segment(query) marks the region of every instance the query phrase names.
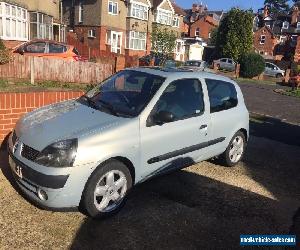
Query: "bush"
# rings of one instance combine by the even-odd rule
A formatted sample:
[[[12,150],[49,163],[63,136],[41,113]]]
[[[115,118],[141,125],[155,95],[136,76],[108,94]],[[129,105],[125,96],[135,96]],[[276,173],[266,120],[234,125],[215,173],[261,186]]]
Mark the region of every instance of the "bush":
[[[243,56],[242,56],[240,64],[241,64],[241,69],[240,67],[241,72],[241,76],[247,78],[252,78],[258,76],[265,71],[265,62],[264,58],[260,55],[255,53],[250,53]]]
[[[9,51],[5,46],[2,40],[0,38],[0,65],[6,64],[7,63],[11,61],[11,56]]]

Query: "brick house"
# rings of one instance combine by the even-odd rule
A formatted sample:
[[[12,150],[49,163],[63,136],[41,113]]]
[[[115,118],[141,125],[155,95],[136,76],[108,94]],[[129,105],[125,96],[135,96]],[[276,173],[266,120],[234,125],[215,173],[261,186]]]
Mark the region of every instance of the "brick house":
[[[33,39],[53,39],[64,42],[65,40],[65,27],[62,22],[60,14],[61,6],[61,1],[59,0],[46,1],[36,0],[0,0],[0,37],[8,47],[14,47],[23,42]]]
[[[183,24],[184,11],[175,4],[167,0],[155,0],[150,2],[150,0],[131,0],[127,1],[115,0],[88,0],[84,1],[76,0],[65,0],[63,3],[63,11],[64,21],[68,24],[71,35],[77,39],[86,48],[99,51],[99,54],[119,54],[127,56],[136,56],[141,57],[150,53],[151,47],[150,35],[152,31],[152,24],[162,25],[175,31],[180,38],[184,23]]]
[[[276,37],[268,26],[264,26],[256,31],[254,34],[254,47],[256,52],[260,54],[265,58],[267,59],[268,58],[272,59],[275,55],[274,53],[276,45],[279,44],[279,39]]]
[[[193,9],[187,10],[187,15],[185,21],[188,24],[189,28],[188,32],[185,37],[194,38],[200,38],[208,44],[211,37],[211,34],[212,30],[219,26],[220,22],[224,16],[225,13],[222,11],[208,11],[208,7],[201,4],[194,4],[193,3],[192,8]]]
[[[296,3],[291,9],[290,13],[286,14],[273,15],[269,13],[269,8],[266,6],[262,9],[259,12],[255,17],[253,22],[254,40],[254,47],[256,52],[261,54],[267,59],[275,59],[288,58],[294,53],[297,43],[298,37],[300,34],[300,12],[299,10],[300,4]]]

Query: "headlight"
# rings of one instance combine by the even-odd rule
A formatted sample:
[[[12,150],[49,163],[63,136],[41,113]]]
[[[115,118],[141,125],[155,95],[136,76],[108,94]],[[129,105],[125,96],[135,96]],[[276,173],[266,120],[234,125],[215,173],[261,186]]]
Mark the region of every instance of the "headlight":
[[[68,139],[70,140],[65,140],[54,143],[48,146],[40,152],[36,159],[35,160],[36,163],[49,167],[55,167],[59,168],[64,167],[72,167],[75,160],[77,149],[78,144],[78,140],[76,139]]]

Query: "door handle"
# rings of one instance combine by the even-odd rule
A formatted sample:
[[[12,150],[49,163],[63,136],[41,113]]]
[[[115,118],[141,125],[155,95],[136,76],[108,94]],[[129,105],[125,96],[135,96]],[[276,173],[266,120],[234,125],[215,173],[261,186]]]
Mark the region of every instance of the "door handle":
[[[199,129],[202,130],[207,129],[208,126],[205,124],[206,125],[201,125]]]

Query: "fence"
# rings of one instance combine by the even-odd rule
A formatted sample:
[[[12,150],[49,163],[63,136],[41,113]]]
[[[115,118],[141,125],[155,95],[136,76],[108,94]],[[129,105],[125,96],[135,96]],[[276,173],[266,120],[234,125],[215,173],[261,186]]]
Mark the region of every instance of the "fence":
[[[91,83],[100,82],[108,77],[113,73],[114,69],[114,65],[110,64],[99,63],[85,62],[75,62],[59,59],[14,55],[12,62],[0,66],[0,77],[3,78],[26,79],[32,79],[40,81],[46,81],[44,80],[65,82],[72,83]]]

